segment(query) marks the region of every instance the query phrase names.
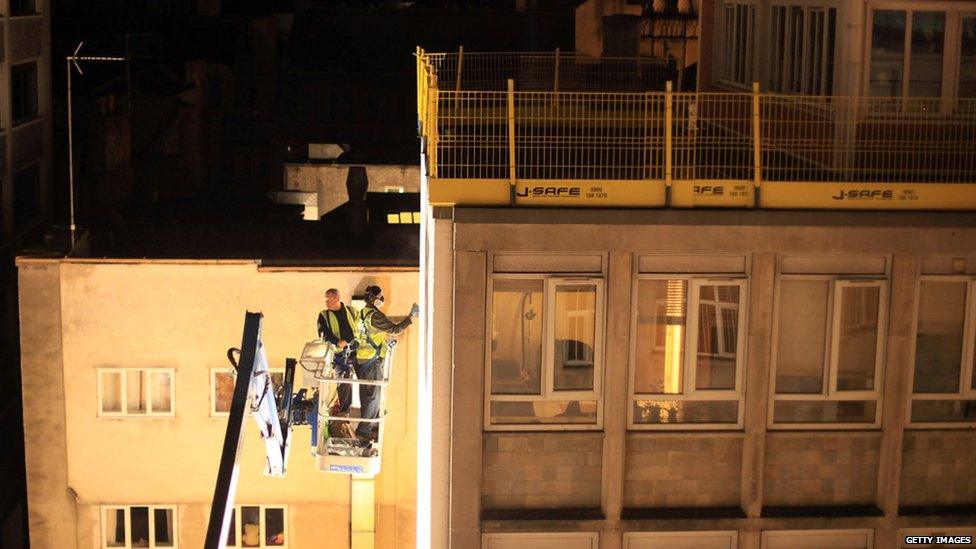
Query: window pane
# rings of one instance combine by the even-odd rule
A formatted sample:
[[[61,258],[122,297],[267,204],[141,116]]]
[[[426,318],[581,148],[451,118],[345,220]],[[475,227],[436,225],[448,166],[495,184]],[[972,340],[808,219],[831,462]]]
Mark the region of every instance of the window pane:
[[[543,325],[543,280],[510,280],[496,279],[493,284],[492,305],[491,385],[491,394],[541,394],[542,331]]]
[[[214,411],[221,413],[228,413],[230,409],[233,397],[234,386],[236,378],[232,372],[214,372]]]
[[[876,401],[779,401],[774,402],[774,422],[779,423],[874,423],[875,417]]]
[[[106,538],[105,543],[106,547],[125,547],[125,509],[108,509],[105,514],[106,523],[104,528]]]
[[[870,96],[897,97],[901,96],[903,62],[904,58],[906,12],[899,10],[873,10],[872,43],[870,77]]]
[[[168,372],[151,372],[152,386],[152,411],[158,413],[172,412],[172,375]]]
[[[241,508],[241,521],[243,526],[242,543],[242,547],[259,547],[261,543],[260,520],[260,508],[255,506],[245,506]]]
[[[912,404],[911,421],[916,423],[937,422],[976,422],[976,400],[914,400]]]
[[[112,372],[104,371],[101,374],[102,394],[101,408],[103,412],[122,412],[122,372]]]
[[[634,405],[634,422],[646,424],[705,423],[737,423],[738,415],[738,401],[695,401],[637,400]]]
[[[960,370],[961,366],[967,285],[965,281],[922,281],[920,290],[916,345],[914,384],[914,393],[945,392],[953,393],[959,391]]]
[[[132,524],[131,527],[131,547],[136,548],[149,548],[149,509],[146,507],[131,507],[130,511]]]
[[[12,119],[15,124],[29,119],[37,115],[38,109],[37,68],[35,62],[11,67],[11,101]]]
[[[877,287],[843,287],[841,291],[841,304],[838,355],[837,390],[841,391],[870,390],[874,389],[874,373],[877,355],[878,321],[881,289]]]
[[[593,388],[596,330],[596,286],[592,284],[560,285],[555,290],[554,317],[554,328],[555,336],[553,353],[554,367],[553,390],[589,390]]]
[[[267,546],[283,546],[285,543],[285,535],[284,512],[283,508],[270,508],[265,510],[265,537]]]
[[[823,373],[826,336],[827,302],[829,285],[828,281],[807,281],[785,280],[781,283],[777,345],[776,393],[796,393],[817,394],[823,392]]]
[[[976,98],[976,17],[962,17],[961,44],[961,52],[959,72],[959,97],[972,98]]]
[[[126,371],[126,387],[127,413],[132,414],[144,414],[146,411],[146,393],[145,372],[133,370]]]
[[[681,280],[641,280],[638,284],[637,323],[635,369],[635,393],[681,394],[683,385],[683,364],[684,360],[687,295],[686,281]]]
[[[173,517],[173,513],[172,509],[154,509],[154,530],[155,547],[174,547]]]
[[[914,11],[912,17],[912,36],[911,53],[909,69],[909,96],[916,97],[939,97],[941,93],[944,37],[945,31],[945,13],[933,11]]]
[[[490,403],[491,419],[492,424],[595,424],[597,419],[597,401],[567,401],[563,402],[549,401],[527,401],[521,402],[495,401]]]
[[[695,383],[696,389],[731,390],[735,388],[739,301],[740,287],[733,285],[702,285],[699,290],[698,348]]]

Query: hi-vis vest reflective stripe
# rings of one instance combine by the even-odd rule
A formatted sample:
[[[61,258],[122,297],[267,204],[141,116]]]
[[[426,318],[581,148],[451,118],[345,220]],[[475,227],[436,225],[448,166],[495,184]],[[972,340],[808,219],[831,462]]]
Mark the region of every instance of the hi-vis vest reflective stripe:
[[[325,317],[332,332],[338,339],[342,340],[338,319],[336,312],[328,309],[324,309],[321,314]],[[346,312],[348,322],[354,338],[359,338],[357,321],[359,316],[354,308],[344,305],[343,307]]]
[[[361,361],[372,359],[378,355],[382,357],[386,354],[387,333],[374,328],[371,321],[371,317],[376,312],[376,308],[367,307],[362,310],[361,317],[362,325],[360,346],[357,351],[357,359]]]

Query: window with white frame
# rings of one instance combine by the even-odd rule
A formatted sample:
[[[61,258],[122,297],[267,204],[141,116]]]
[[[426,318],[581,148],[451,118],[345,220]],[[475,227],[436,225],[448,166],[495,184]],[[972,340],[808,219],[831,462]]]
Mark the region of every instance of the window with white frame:
[[[684,548],[705,549],[737,549],[737,531],[673,531],[671,532],[627,532],[623,534],[623,549],[680,549]]]
[[[976,2],[957,2],[955,6],[944,3],[927,6],[918,2],[913,9],[905,9],[903,4],[878,3],[870,12],[871,21],[868,78],[869,95],[883,97],[910,97],[933,98],[976,97]]]
[[[102,506],[102,548],[174,548],[178,546],[176,506],[144,505],[146,506]]]
[[[774,92],[813,95],[831,95],[833,88],[833,77],[836,30],[836,9],[830,7],[784,4],[771,5],[770,29],[771,37],[769,88]]]
[[[143,369],[127,368],[103,368],[97,370],[99,417],[172,417],[174,413],[173,399],[174,385],[174,370],[163,368],[147,368]]]
[[[585,428],[598,424],[602,362],[604,280],[592,278],[561,278],[526,275],[497,275],[491,279],[489,314],[490,345],[488,353],[486,424],[494,427],[545,425]]]
[[[235,506],[227,539],[227,548],[266,548],[271,547],[280,548],[287,547],[288,538],[287,533],[287,510],[286,506],[252,505]]]
[[[692,425],[734,427],[741,424],[741,383],[744,355],[743,304],[745,300],[746,281],[742,279],[714,279],[678,276],[639,275],[636,284],[634,313],[633,386],[632,427],[674,425],[686,428]]]
[[[915,345],[914,376],[910,421],[914,424],[976,424],[976,328],[976,280],[966,277],[923,277],[919,284]]]
[[[761,541],[761,549],[819,549],[827,547],[838,549],[869,549],[873,547],[873,530],[867,529],[859,529],[857,530],[788,530],[766,531],[762,532]]]
[[[234,389],[236,382],[236,374],[233,370],[225,368],[211,368],[211,416],[216,417],[223,417],[228,416],[232,404]],[[275,387],[278,388],[283,386],[284,371],[280,369],[269,369],[270,378]]]
[[[826,425],[875,426],[879,424],[878,403],[880,398],[887,288],[885,280],[847,279],[825,276],[797,276],[783,275],[779,280],[775,350],[771,423],[775,425]]]
[[[725,48],[718,56],[723,62],[721,75],[723,80],[729,83],[745,86],[751,86],[753,69],[752,57],[755,25],[755,5],[752,0],[745,1],[723,1],[722,18],[723,42],[718,43]]]
[[[482,533],[482,549],[599,549],[599,535],[595,533],[548,532],[544,533]]]

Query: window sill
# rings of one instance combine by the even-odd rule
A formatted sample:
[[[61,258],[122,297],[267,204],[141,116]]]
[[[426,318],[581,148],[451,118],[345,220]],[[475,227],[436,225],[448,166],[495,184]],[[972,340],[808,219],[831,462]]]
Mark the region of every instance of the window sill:
[[[40,17],[44,14],[37,12],[22,12],[20,13],[12,13],[7,16],[11,19],[18,18],[23,18]]]
[[[15,120],[11,124],[11,128],[14,129],[25,126],[30,125],[43,119],[44,117],[39,113],[35,113],[35,114]]]
[[[976,515],[976,505],[931,505],[929,506],[900,506],[898,512],[899,516],[930,516],[939,517],[959,515]]]

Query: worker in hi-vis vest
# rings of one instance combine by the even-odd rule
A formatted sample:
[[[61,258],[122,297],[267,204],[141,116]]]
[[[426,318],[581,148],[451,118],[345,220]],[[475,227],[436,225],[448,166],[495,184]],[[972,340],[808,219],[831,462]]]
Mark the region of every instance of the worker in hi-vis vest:
[[[333,370],[336,377],[341,378],[350,378],[353,370],[358,371],[356,353],[359,338],[357,332],[360,328],[360,313],[354,307],[341,303],[339,291],[335,288],[330,288],[325,293],[326,308],[320,312],[317,321],[317,329],[320,338],[325,340],[332,344],[334,352],[333,357]],[[341,382],[337,387],[339,406],[339,412],[348,413],[352,400],[351,385]]]
[[[362,379],[378,380],[383,378],[382,364],[387,352],[387,340],[389,335],[398,335],[412,324],[411,317],[419,315],[419,306],[415,303],[411,309],[409,316],[399,323],[393,322],[380,310],[385,302],[380,286],[371,285],[364,290],[364,298],[366,305],[361,314],[362,328],[359,333],[360,339],[357,353],[357,378]],[[360,385],[361,418],[375,419],[379,417],[380,386]],[[361,422],[356,431],[357,436],[363,439],[376,440],[378,427],[376,423]]]

